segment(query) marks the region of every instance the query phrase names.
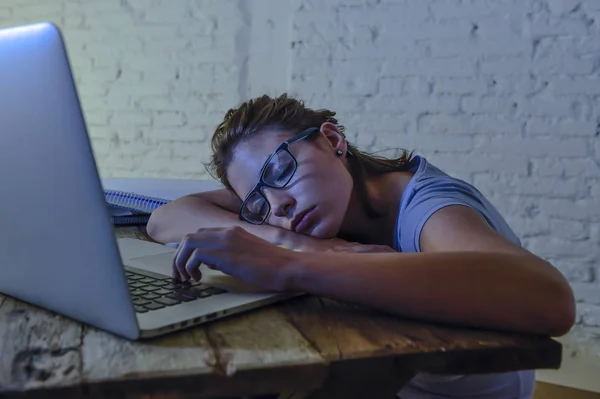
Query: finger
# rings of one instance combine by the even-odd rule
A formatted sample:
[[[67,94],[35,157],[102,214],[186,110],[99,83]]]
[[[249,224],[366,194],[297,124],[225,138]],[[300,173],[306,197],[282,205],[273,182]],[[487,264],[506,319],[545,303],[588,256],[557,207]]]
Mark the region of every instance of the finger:
[[[173,266],[174,270],[178,273],[181,280],[186,281],[190,279],[190,276],[186,270],[186,265],[188,260],[194,251],[196,247],[196,243],[193,235],[188,235],[182,242],[175,255],[173,261]]]
[[[200,249],[196,248],[188,259],[186,263],[185,268],[189,276],[198,282],[201,278],[201,273],[199,268],[202,263]]]

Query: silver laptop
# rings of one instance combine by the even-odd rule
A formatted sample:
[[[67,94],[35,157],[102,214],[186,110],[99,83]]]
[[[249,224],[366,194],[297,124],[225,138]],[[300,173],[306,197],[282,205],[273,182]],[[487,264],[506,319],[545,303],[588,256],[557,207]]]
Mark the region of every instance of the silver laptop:
[[[0,206],[0,292],[127,338],[136,339],[155,336],[255,308],[297,295],[265,292],[202,266],[204,277],[200,284],[175,284],[170,277],[174,249],[160,244],[131,239],[117,239],[110,218],[61,33],[53,23],[42,23],[0,30],[0,188],[2,195]]]

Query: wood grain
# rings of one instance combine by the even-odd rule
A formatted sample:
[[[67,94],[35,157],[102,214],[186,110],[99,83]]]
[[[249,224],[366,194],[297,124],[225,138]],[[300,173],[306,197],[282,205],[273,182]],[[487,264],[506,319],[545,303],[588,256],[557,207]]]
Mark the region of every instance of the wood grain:
[[[425,372],[457,374],[539,368],[556,368],[560,365],[561,345],[548,338],[453,327],[404,319],[374,310],[322,298],[305,296],[151,340],[132,342],[16,300],[0,295],[0,386],[3,390],[0,396],[57,397],[64,398],[85,396],[103,398],[119,397],[142,398],[200,398],[292,392],[309,399],[391,396],[416,373]],[[149,239],[138,228],[119,228],[117,236]]]

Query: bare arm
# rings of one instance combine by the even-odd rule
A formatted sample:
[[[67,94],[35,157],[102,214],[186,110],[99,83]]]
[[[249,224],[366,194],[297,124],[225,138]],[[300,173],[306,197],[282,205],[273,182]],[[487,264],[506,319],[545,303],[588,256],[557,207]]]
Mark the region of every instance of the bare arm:
[[[559,336],[568,332],[574,321],[575,311],[573,293],[563,276],[550,264],[506,240],[495,232],[470,208],[452,206],[436,212],[425,225],[421,238],[422,253],[393,253],[359,254],[351,253],[295,254],[297,261],[289,269],[292,289],[359,303],[411,317],[491,328]]]
[[[225,189],[220,189],[184,196],[160,207],[153,212],[147,226],[147,233],[154,240],[161,243],[180,242],[188,234],[196,232],[199,228],[228,227],[238,226],[257,236],[277,245],[282,245],[288,248],[310,251],[323,251],[340,240],[323,240],[299,234],[277,227],[265,224],[261,225],[253,225],[239,219],[238,212],[241,202],[237,196]]]

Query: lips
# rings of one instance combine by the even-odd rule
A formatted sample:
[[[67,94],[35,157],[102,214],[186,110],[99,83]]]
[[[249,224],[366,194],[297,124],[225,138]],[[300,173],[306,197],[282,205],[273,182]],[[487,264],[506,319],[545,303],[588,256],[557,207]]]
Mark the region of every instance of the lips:
[[[307,216],[311,216],[309,215],[315,208],[315,206],[312,207],[307,209],[296,215],[292,221],[291,227],[291,231],[299,233],[303,231],[307,226],[308,228],[306,221],[307,223],[308,219]]]

